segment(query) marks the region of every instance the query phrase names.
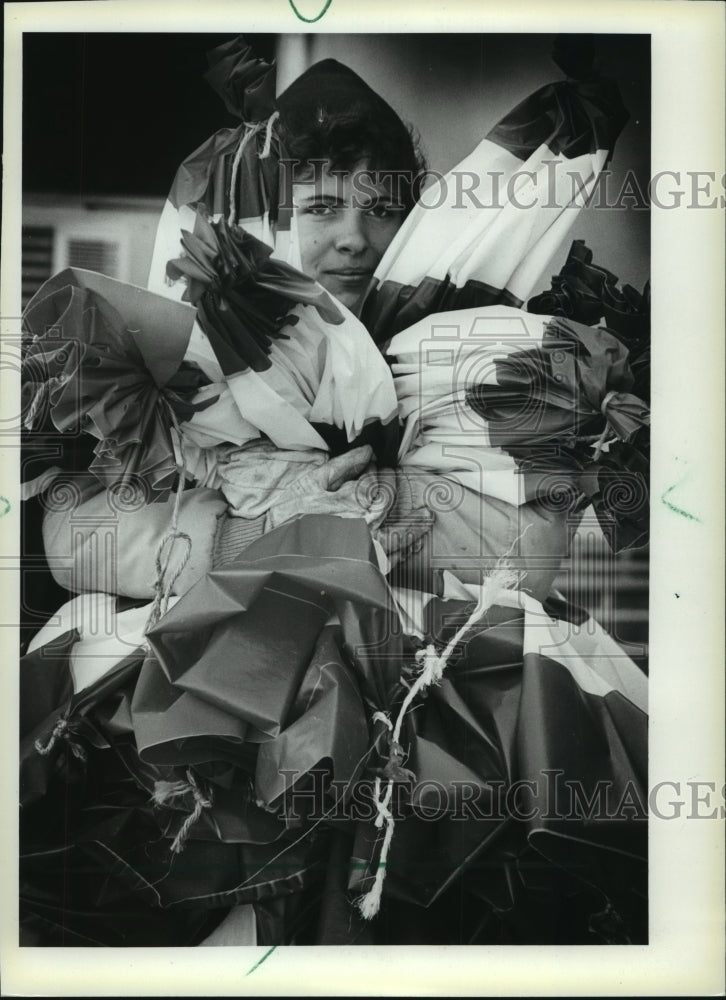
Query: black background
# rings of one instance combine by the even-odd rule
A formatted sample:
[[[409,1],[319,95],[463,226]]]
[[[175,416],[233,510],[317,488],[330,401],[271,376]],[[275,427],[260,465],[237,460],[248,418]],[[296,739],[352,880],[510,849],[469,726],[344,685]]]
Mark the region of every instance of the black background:
[[[25,33],[23,41],[23,189],[28,192],[51,192],[80,195],[144,195],[165,197],[179,163],[218,128],[239,124],[202,76],[207,68],[206,52],[235,36],[227,34],[61,34]],[[256,55],[269,59],[274,56],[275,35],[245,33]]]
[[[29,193],[55,193],[83,197],[95,195],[145,195],[165,198],[179,163],[218,129],[239,124],[203,77],[207,67],[206,53],[236,35],[197,33],[26,33],[23,38],[23,189]],[[486,58],[500,78],[525,79],[533,57],[550,52],[554,36],[450,34],[408,36],[407,47],[416,57],[422,87],[436,103],[442,81],[477,89],[477,67]],[[603,71],[617,81],[631,118],[618,145],[617,159],[642,172],[645,183],[649,174],[650,90],[649,37],[645,36],[599,35],[596,48]],[[278,35],[244,32],[255,54],[271,61]],[[554,63],[550,63],[552,79],[561,75]],[[469,151],[462,147],[453,160]],[[449,169],[450,163],[433,165]]]

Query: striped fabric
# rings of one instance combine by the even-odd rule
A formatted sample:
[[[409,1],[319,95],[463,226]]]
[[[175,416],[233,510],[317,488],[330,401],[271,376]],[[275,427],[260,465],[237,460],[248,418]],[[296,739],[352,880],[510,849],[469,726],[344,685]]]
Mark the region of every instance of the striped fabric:
[[[568,479],[577,493],[580,468],[595,460],[594,450],[601,435],[626,440],[649,422],[648,406],[630,392],[634,382],[625,346],[605,329],[591,328],[575,322],[532,314],[504,304],[434,314],[393,337],[388,348],[404,431],[399,452],[401,466],[444,474],[468,489],[518,505],[560,489]]]
[[[361,311],[362,320],[378,343],[432,313],[497,304],[520,306],[534,292],[543,270],[577,217],[577,209],[585,204],[627,118],[616,87],[605,79],[584,83],[566,81],[540,89],[501,120],[464,160],[425,191],[381,261]]]

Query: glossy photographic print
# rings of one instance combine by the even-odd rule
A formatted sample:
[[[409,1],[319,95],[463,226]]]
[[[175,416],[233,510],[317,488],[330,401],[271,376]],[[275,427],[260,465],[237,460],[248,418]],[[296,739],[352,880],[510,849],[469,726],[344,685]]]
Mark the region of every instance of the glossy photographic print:
[[[17,521],[17,721],[18,728],[17,939],[21,956],[163,953],[226,946],[259,978],[279,963],[361,954],[418,956],[434,946],[469,946],[456,954],[560,954],[645,954],[662,931],[649,845],[675,815],[704,817],[724,805],[711,772],[653,769],[648,690],[665,672],[652,610],[665,576],[652,528],[665,514],[692,531],[710,516],[679,479],[651,481],[651,440],[659,437],[651,336],[660,292],[653,283],[654,213],[702,207],[723,193],[714,178],[671,172],[654,155],[654,32],[551,24],[552,30],[353,31],[303,24],[299,15],[231,29],[215,20],[207,30],[27,30],[22,33],[22,163],[14,221],[20,252],[3,335],[3,353],[13,358],[17,412],[8,510]]]

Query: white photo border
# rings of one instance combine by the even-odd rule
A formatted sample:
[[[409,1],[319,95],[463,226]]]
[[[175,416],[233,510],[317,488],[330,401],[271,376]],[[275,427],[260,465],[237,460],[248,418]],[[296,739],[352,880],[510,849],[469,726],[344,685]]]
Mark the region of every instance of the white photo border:
[[[3,891],[0,958],[4,995],[12,996],[473,995],[715,995],[724,990],[723,705],[723,548],[724,198],[720,187],[716,207],[651,211],[653,359],[652,394],[653,429],[650,616],[650,788],[662,781],[715,783],[718,817],[707,819],[650,820],[650,942],[649,946],[338,948],[279,948],[265,958],[264,948],[192,949],[18,948],[17,941],[17,679],[18,637],[12,628],[0,629],[4,684],[3,823]],[[543,32],[643,33],[652,35],[652,171],[713,171],[720,186],[724,170],[724,9],[721,3],[680,0],[632,0],[501,4],[496,2],[333,0],[318,21],[325,0],[295,0],[300,19],[289,0],[211,0],[101,1],[92,3],[5,3],[5,110],[0,341],[19,332],[20,302],[22,34],[36,31],[255,32]],[[19,606],[17,560],[19,497],[18,448],[0,447],[1,488],[0,557],[3,603]],[[2,411],[19,412],[19,382],[5,371],[2,388]]]

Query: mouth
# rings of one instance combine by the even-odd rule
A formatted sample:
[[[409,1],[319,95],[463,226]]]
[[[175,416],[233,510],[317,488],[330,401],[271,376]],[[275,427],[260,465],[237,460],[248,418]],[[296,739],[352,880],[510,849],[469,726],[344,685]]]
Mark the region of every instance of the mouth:
[[[328,270],[324,272],[335,280],[343,284],[359,284],[369,280],[373,274],[372,270],[364,269],[344,268],[346,269],[334,269]]]

